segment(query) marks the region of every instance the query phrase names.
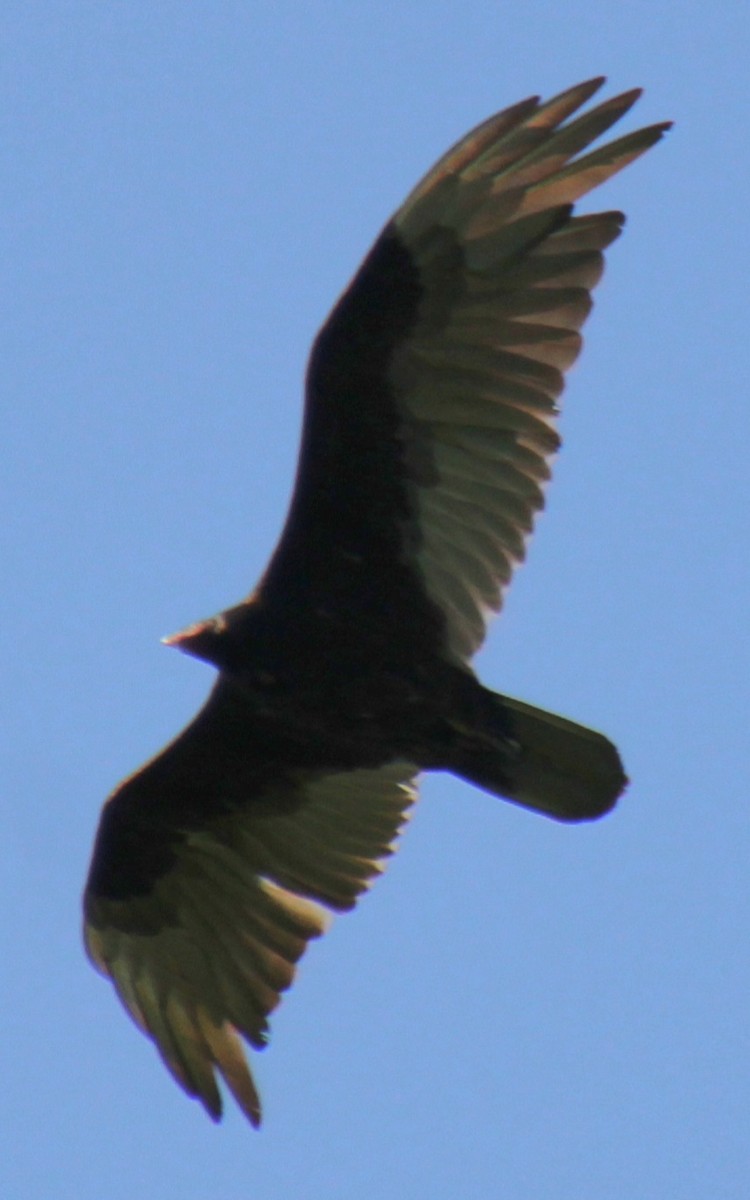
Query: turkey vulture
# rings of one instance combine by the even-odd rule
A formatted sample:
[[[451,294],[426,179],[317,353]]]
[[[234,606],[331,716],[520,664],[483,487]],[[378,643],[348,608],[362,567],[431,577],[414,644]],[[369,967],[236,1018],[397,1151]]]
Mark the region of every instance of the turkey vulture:
[[[619,235],[625,218],[616,211],[574,217],[572,203],[654,145],[668,125],[652,125],[582,155],[590,143],[626,113],[640,93],[634,90],[570,119],[604,82],[596,78],[543,103],[532,97],[492,117],[468,134],[438,162],[390,220],[314,343],[308,368],[303,435],[296,485],[282,538],[256,590],[243,602],[165,641],[216,666],[219,675],[203,710],[167,748],[119,786],[104,806],[85,895],[85,945],[95,966],[111,979],[127,1011],[155,1045],[175,1080],[216,1119],[221,1117],[220,1075],[254,1126],[262,1112],[241,1039],[260,1050],[267,1041],[268,1020],[310,939],[324,931],[328,910],[349,910],[381,869],[416,798],[416,778],[422,770],[448,771],[498,796],[565,822],[596,818],[612,808],[626,781],[617,751],[603,735],[482,687],[469,666],[525,548],[559,442],[555,425],[564,372],[576,358],[605,248]]]

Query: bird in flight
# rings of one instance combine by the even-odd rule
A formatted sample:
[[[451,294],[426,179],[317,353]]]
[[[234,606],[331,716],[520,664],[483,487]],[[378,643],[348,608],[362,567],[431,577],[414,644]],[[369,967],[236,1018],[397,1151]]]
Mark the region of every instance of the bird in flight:
[[[259,1125],[262,1106],[243,1051],[266,1045],[269,1019],[310,939],[323,933],[330,911],[347,911],[381,871],[413,804],[420,771],[446,771],[511,802],[565,822],[598,818],[613,806],[627,781],[616,748],[601,734],[481,686],[470,665],[525,549],[559,443],[556,422],[564,372],[575,361],[606,248],[623,229],[621,212],[574,215],[573,203],[655,144],[669,124],[651,125],[590,151],[589,145],[626,113],[640,93],[632,91],[578,113],[604,81],[596,78],[545,102],[532,97],[486,120],[441,158],[389,221],[315,340],[309,360],[301,451],[293,496],[281,539],[257,588],[246,600],[165,640],[217,667],[218,677],[204,707],[175,741],[117,788],[103,808],[85,895],[85,943],[92,961],[113,983],[133,1021],[151,1038],[176,1081],[218,1121],[222,1112],[221,1077],[252,1124]]]

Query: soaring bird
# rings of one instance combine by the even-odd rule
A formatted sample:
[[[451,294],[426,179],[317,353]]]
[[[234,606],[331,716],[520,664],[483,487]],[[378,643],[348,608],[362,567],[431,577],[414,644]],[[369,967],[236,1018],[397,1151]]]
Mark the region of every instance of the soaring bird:
[[[414,801],[420,771],[447,771],[493,794],[564,822],[596,819],[611,808],[627,782],[617,751],[602,734],[482,687],[469,666],[525,548],[559,442],[556,420],[564,372],[576,358],[606,249],[625,222],[619,211],[574,216],[573,203],[655,144],[669,124],[652,125],[591,151],[589,145],[627,112],[640,93],[633,90],[574,116],[604,81],[596,78],[543,103],[532,97],[486,120],[444,155],[391,218],[314,342],[307,372],[303,435],[296,483],[282,537],[260,582],[248,599],[165,640],[219,669],[203,710],[172,743],[116,789],[103,808],[85,895],[85,944],[95,966],[111,979],[127,1011],[154,1043],[175,1080],[218,1121],[222,1113],[221,1076],[251,1123],[260,1124],[261,1108],[242,1040],[260,1050],[267,1041],[269,1015],[291,983],[308,940],[323,933],[331,910],[348,910],[381,870]]]

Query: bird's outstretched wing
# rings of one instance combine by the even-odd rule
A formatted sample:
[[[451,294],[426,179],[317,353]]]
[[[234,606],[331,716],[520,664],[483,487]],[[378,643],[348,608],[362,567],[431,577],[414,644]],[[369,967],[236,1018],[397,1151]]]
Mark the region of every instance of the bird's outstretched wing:
[[[298,612],[321,601],[357,611],[371,630],[383,623],[410,638],[441,639],[443,651],[461,662],[470,659],[484,638],[488,616],[500,608],[504,589],[525,547],[559,441],[555,422],[564,373],[581,351],[579,331],[591,308],[590,293],[603,271],[603,250],[619,235],[625,217],[616,211],[574,218],[572,204],[657,142],[667,125],[647,127],[581,156],[582,152],[626,112],[641,93],[632,90],[564,123],[604,82],[597,78],[544,103],[532,98],[496,115],[466,136],[436,164],[392,218],[318,337],[309,364],[304,433],[297,482],[284,533],[260,588],[272,604],[294,604]]]
[[[176,1081],[218,1120],[222,1106],[214,1072],[218,1070],[252,1124],[260,1124],[260,1101],[243,1053],[241,1034],[257,1049],[266,1045],[267,1017],[295,976],[295,965],[309,941],[324,931],[329,910],[348,910],[381,869],[414,800],[416,767],[401,762],[352,770],[296,768],[266,756],[231,736],[232,705],[219,684],[204,710],[175,742],[112,795],[103,812],[85,902],[85,942],[91,959],[113,982],[129,1014],[152,1039]]]

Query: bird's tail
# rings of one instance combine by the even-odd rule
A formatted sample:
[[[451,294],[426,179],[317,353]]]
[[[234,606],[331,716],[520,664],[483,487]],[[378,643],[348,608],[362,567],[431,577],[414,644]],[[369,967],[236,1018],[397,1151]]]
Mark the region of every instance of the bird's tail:
[[[611,809],[627,783],[619,755],[614,745],[601,734],[563,718],[517,700],[482,689],[482,730],[465,731],[454,743],[449,769],[484,790],[562,821],[579,821],[597,818]]]

